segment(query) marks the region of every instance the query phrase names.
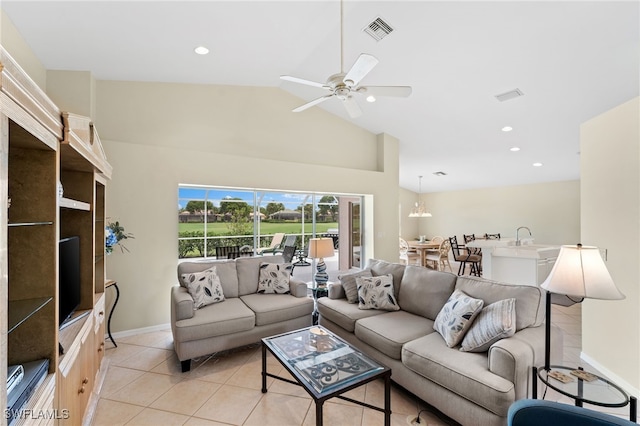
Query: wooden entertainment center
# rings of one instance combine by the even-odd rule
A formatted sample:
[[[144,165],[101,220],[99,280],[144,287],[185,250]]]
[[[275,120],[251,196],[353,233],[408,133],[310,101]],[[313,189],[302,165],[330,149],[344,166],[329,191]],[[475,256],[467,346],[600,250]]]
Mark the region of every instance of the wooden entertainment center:
[[[32,423],[37,415],[37,424],[64,424],[81,425],[91,398],[96,398],[95,389],[96,381],[105,370],[101,367],[105,347],[105,189],[112,172],[91,119],[61,111],[28,76],[1,46],[0,49],[0,231],[0,383],[7,378],[7,366],[45,359],[49,361],[49,373],[24,406],[24,414],[14,424]],[[77,313],[85,315],[69,326],[59,331],[58,316],[58,241],[68,236],[80,236],[80,252],[81,298]],[[7,390],[3,385],[0,389],[2,409],[7,408]],[[62,184],[63,197],[59,196],[58,181]]]

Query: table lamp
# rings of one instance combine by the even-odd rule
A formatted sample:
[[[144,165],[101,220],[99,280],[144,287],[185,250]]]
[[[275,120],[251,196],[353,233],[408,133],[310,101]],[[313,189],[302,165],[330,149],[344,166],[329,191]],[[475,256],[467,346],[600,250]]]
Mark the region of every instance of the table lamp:
[[[331,257],[334,255],[333,238],[311,238],[309,241],[309,257],[318,259],[316,267],[317,271],[314,277],[314,282],[319,286],[325,286],[328,280],[328,275],[326,271],[326,265],[324,261],[324,257]]]
[[[550,334],[551,312],[551,293],[566,295],[572,302],[579,303],[588,298],[606,300],[620,300],[626,298],[615,285],[608,271],[598,248],[591,246],[567,245],[562,246],[557,259],[549,275],[540,287],[547,291],[546,298],[545,351],[545,370],[550,371]]]

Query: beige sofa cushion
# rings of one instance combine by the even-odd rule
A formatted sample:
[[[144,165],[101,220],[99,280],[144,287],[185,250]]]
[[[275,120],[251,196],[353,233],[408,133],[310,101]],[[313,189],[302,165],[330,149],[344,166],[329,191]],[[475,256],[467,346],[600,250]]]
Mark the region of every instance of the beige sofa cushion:
[[[453,292],[455,285],[457,276],[451,273],[435,271],[427,268],[416,266],[406,266],[402,280],[398,297],[398,302],[402,310],[433,320],[436,318],[441,309]]]
[[[400,289],[401,281],[404,273],[405,267],[404,265],[396,263],[392,263],[382,260],[370,259],[367,264],[367,267],[364,269],[370,269],[373,276],[378,276],[390,274],[393,276],[394,294],[397,300]]]
[[[362,310],[358,308],[358,304],[351,304],[345,299],[332,299],[328,297],[318,298],[318,309],[320,316],[338,325],[349,332],[353,333],[355,328],[355,322],[360,319],[378,315],[383,315],[388,312],[374,309],[366,310]]]
[[[516,298],[516,332],[531,326],[538,326],[542,324],[544,320],[545,312],[544,294],[540,288],[536,286],[516,285],[496,282],[471,276],[462,276],[457,278],[456,288],[475,298],[479,298],[483,300],[486,306],[503,299]]]
[[[433,332],[433,321],[425,318],[421,316],[402,311],[395,311],[387,314],[365,318],[358,320],[355,325],[355,335],[361,340],[388,356],[394,359],[400,359],[402,346],[407,342]]]
[[[256,293],[258,288],[260,265],[262,263],[283,263],[283,259],[281,255],[276,255],[274,256],[239,257],[235,260],[236,264],[239,293],[240,296]]]
[[[255,314],[255,324],[258,326],[276,323],[312,314],[313,310],[313,299],[306,297],[297,297],[287,294],[250,294],[239,297]]]
[[[177,270],[179,283],[182,287],[186,287],[181,278],[183,274],[198,272],[201,272],[213,266],[216,266],[216,272],[220,280],[225,298],[233,298],[238,297],[238,278],[236,270],[236,262],[233,260],[208,260],[190,261],[179,262]]]
[[[231,298],[218,303],[206,306],[198,310],[196,315],[192,318],[176,321],[174,329],[174,339],[180,342],[183,342],[236,333],[252,329],[255,324],[255,314],[238,298]]]
[[[515,391],[513,383],[489,371],[486,353],[478,353],[462,352],[455,348],[449,348],[441,336],[437,333],[433,333],[411,341],[403,346],[401,358],[404,365],[411,370],[449,390],[483,407],[499,416],[506,417],[509,406],[515,400]]]

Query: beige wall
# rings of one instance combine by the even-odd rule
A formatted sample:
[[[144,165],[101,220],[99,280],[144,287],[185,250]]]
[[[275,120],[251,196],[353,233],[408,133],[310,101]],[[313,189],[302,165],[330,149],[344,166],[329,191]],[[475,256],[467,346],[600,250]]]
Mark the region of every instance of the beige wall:
[[[582,184],[581,199],[582,233],[584,242],[608,250],[606,264],[615,283],[626,297],[623,301],[586,300],[583,305],[582,340],[583,357],[599,368],[618,383],[623,384],[638,396],[640,385],[640,318],[638,310],[640,302],[640,267],[638,261],[640,257],[640,170],[639,99],[636,98],[582,124],[581,130],[581,158]]]
[[[292,114],[289,109],[300,101],[277,89],[243,88],[151,83],[97,81],[97,126],[108,158],[114,169],[113,178],[107,189],[107,216],[120,221],[136,238],[127,242],[130,253],[115,253],[107,259],[108,276],[119,282],[122,294],[112,326],[114,331],[136,329],[169,322],[169,288],[176,283],[177,247],[177,186],[181,183],[264,189],[315,191],[348,194],[365,194],[373,206],[365,211],[364,241],[369,242],[367,256],[393,260],[397,257],[398,141],[387,135],[373,135],[319,109],[311,110],[309,114]]]
[[[430,237],[437,235],[448,237],[455,235],[461,240],[463,234],[474,234],[479,237],[485,233],[499,233],[504,237],[515,237],[518,226],[526,226],[530,228],[536,243],[549,244],[574,244],[580,242],[580,181],[565,181],[559,182],[489,188],[470,190],[422,194],[422,199],[432,214],[432,218],[406,218],[411,207],[415,203],[416,195],[412,197],[402,194],[402,230],[406,236],[423,235]],[[414,229],[417,222],[418,230]]]
[[[26,43],[9,18],[1,9],[0,11],[0,43],[42,90],[46,90],[46,70]]]

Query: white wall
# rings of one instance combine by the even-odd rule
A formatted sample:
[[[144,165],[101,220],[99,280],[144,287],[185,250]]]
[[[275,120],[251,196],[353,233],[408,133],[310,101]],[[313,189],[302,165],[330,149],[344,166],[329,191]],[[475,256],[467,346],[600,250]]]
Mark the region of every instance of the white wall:
[[[120,221],[136,238],[127,242],[128,253],[115,252],[107,260],[108,277],[118,281],[122,294],[112,325],[114,331],[135,329],[169,322],[169,288],[176,283],[177,247],[177,186],[182,183],[265,189],[315,191],[348,194],[365,194],[374,203],[365,212],[364,240],[368,242],[369,256],[393,260],[397,259],[398,141],[387,135],[373,135],[319,109],[313,109],[301,114],[294,114],[289,111],[299,100],[280,90],[268,88],[244,88],[171,84],[96,81],[96,124],[108,158],[114,169],[113,178],[107,188],[107,216]]]
[[[619,384],[624,385],[638,396],[640,384],[640,316],[638,309],[640,302],[640,268],[639,264],[640,254],[640,123],[639,98],[636,98],[590,120],[581,126],[582,214],[582,233],[584,242],[607,250],[607,267],[614,281],[627,299],[619,301],[586,300],[583,305],[582,338],[582,356]]]
[[[580,181],[564,181],[558,182],[512,186],[422,194],[421,198],[434,217],[414,219],[406,218],[404,211],[401,220],[418,221],[418,235],[450,237],[456,235],[461,242],[463,234],[474,234],[481,237],[485,233],[500,233],[502,237],[515,237],[518,226],[526,226],[530,228],[536,243],[549,244],[574,244],[580,242]]]

